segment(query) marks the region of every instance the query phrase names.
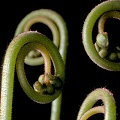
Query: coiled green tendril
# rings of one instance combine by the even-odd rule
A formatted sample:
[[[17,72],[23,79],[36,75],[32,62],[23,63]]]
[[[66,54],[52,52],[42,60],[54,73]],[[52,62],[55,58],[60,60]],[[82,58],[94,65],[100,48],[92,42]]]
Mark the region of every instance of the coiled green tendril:
[[[24,17],[18,25],[16,30],[15,32],[15,36],[20,33],[24,32],[25,31],[29,31],[33,24],[34,25],[36,23],[42,23],[48,26],[50,29],[53,35],[53,42],[58,48],[61,55],[63,59],[64,63],[66,63],[67,50],[68,42],[68,32],[66,24],[64,20],[61,15],[54,11],[49,9],[41,9],[33,11]],[[43,64],[43,57],[37,51],[33,50],[32,50],[26,55],[25,59],[25,63],[32,66],[39,65]],[[51,116],[51,120],[56,120],[61,118],[59,118],[60,114],[60,110],[62,95],[60,95],[59,98],[52,102]]]
[[[1,91],[1,110],[0,119],[3,120],[11,120],[12,106],[13,93],[14,83],[14,76],[15,66],[16,64],[16,68],[20,84],[27,96],[31,98],[32,100],[42,104],[48,103],[52,102],[51,120],[56,120],[60,118],[61,93],[64,85],[65,73],[65,66],[67,50],[67,40],[68,40],[66,23],[62,17],[54,11],[46,9],[41,9],[32,12],[29,14],[21,21],[16,30],[15,35],[13,39],[9,45],[6,51],[6,52],[3,65]],[[32,89],[29,83],[25,74],[24,69],[24,61],[26,64],[33,65],[39,65],[44,63],[45,68],[44,73],[44,74],[39,77],[38,81],[35,82]],[[41,21],[46,24],[51,28],[53,34],[53,38],[54,38],[53,42],[44,35],[36,31],[30,31],[30,26],[37,22],[41,22]],[[27,55],[34,50],[36,52],[34,53],[33,51],[33,56],[37,53],[37,54],[41,55],[42,58],[38,57],[37,60],[35,57],[35,59],[30,56],[30,58],[27,58]],[[51,60],[52,60],[54,67],[54,75],[51,74]],[[23,28],[27,25],[27,27]],[[60,44],[58,47],[58,43]]]
[[[107,60],[115,62],[119,62],[120,58],[120,51],[119,46],[115,46],[117,47],[112,50],[113,49],[111,49],[109,44],[110,42],[109,43],[108,33],[106,32],[104,32],[104,27],[105,21],[109,18],[113,18],[120,19],[120,12],[118,11],[109,11],[105,13],[104,13],[99,20],[98,25],[98,31],[99,33],[96,38],[95,47],[99,55],[103,58]]]
[[[95,114],[102,113],[104,114],[104,120],[116,120],[116,106],[115,101],[113,95],[108,89],[104,88],[98,88],[96,89],[87,95],[86,99],[83,102],[80,108],[77,118],[77,120],[86,120],[91,117],[91,116]],[[94,106],[94,105],[98,100],[102,100],[103,104],[103,105],[98,106]]]
[[[119,61],[119,46],[116,46],[117,52],[118,53],[112,52],[110,53],[109,43],[108,36],[107,32],[104,32],[104,25],[107,18],[115,18],[119,19],[120,15],[119,16],[120,5],[120,1],[118,0],[108,0],[99,4],[94,8],[91,11],[86,18],[85,22],[84,22],[82,34],[83,42],[84,47],[86,52],[92,61],[102,68],[111,71],[120,71],[120,63],[115,61]],[[92,36],[93,28],[95,24],[98,19],[99,18],[100,18],[98,26],[98,30],[99,34],[97,35],[95,44],[94,45]]]
[[[33,24],[34,25],[36,23],[42,23],[48,26],[50,29],[53,35],[53,42],[58,48],[64,60],[65,63],[66,61],[67,48],[68,42],[68,33],[66,24],[64,20],[61,15],[60,15],[56,12],[52,10],[48,9],[41,9],[33,11],[24,17],[18,25],[17,28],[15,32],[15,36],[25,31],[29,31]],[[33,56],[29,55],[29,54],[26,56],[25,63],[31,65],[38,65],[43,64],[43,58],[39,56],[39,53],[35,58],[34,55],[34,51],[32,51]]]

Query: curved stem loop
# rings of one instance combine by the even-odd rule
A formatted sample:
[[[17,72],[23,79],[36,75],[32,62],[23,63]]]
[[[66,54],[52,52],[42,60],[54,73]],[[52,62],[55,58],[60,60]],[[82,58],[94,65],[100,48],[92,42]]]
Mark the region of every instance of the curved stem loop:
[[[52,60],[55,68],[55,72],[54,74],[55,78],[52,80],[59,80],[64,83],[65,75],[65,68],[63,60],[59,52],[57,47],[55,46],[51,40],[50,40],[45,36],[37,32],[33,31],[29,31],[20,34],[14,38],[13,39],[7,49],[5,56],[3,65],[2,78],[1,98],[1,120],[11,120],[12,105],[13,91],[14,82],[14,78],[15,64],[16,66],[18,75],[20,83],[24,91],[32,100],[43,104],[51,102],[54,100],[61,94],[63,86],[58,89],[56,89],[54,94],[41,94],[33,90],[33,88],[32,88],[27,80],[24,70],[24,58],[29,50],[34,49],[43,50],[43,51],[47,49]],[[48,59],[49,59],[48,54],[47,57],[45,56],[43,57]],[[44,71],[49,73],[49,69],[48,69]],[[42,44],[42,49],[40,49],[41,47]],[[17,59],[17,63],[16,65],[16,61]],[[19,57],[17,56],[20,55]]]
[[[65,63],[66,59],[67,49],[68,42],[67,44],[68,37],[68,33],[65,21],[64,20],[58,13],[52,10],[48,9],[41,9],[33,11],[24,17],[20,23],[19,23],[17,28],[15,32],[15,36],[25,31],[30,30],[30,27],[34,24],[38,22],[39,22],[43,23],[49,27],[52,32],[53,36],[53,42],[59,49],[61,55],[64,60]],[[38,65],[43,64],[43,59],[41,57],[33,58],[35,59],[27,57],[25,61],[27,63],[25,64],[34,65]]]
[[[66,63],[67,50],[68,42],[68,33],[66,24],[63,18],[56,12],[52,10],[48,9],[41,9],[33,11],[24,17],[20,23],[19,23],[17,28],[15,32],[15,36],[25,31],[29,31],[31,26],[34,24],[39,22],[44,24],[48,26],[52,32],[53,36],[53,42],[58,48],[61,55],[63,59],[64,63]],[[58,98],[52,102],[51,116],[51,120],[55,120],[60,119],[60,114],[62,95],[60,95],[59,98]],[[43,57],[38,57],[40,56],[33,58],[32,56],[32,58],[27,55],[26,55],[25,59],[25,63],[32,66],[34,65],[38,65],[43,64]],[[33,54],[35,54],[34,52]]]
[[[101,57],[109,61],[115,62],[118,63],[120,59],[120,52],[119,45],[116,46],[111,44],[110,43],[108,35],[108,33],[104,31],[104,29],[105,23],[107,19],[112,18],[120,19],[120,13],[119,11],[115,11],[113,10],[114,11],[109,11],[104,13],[100,18],[98,22],[98,34],[96,38],[95,46],[96,50]]]
[[[102,58],[107,54],[106,53],[106,49],[101,49],[103,50],[102,53],[104,53],[100,56],[97,51],[93,43],[92,35],[94,24],[95,26],[95,23],[100,16],[106,12],[111,11],[115,11],[120,10],[120,1],[118,0],[109,0],[111,1],[106,1],[101,3],[91,10],[91,11],[88,15],[84,23],[83,28],[82,36],[83,40],[83,44],[86,52],[92,61],[102,68],[110,71],[120,71],[120,63],[118,62],[113,62]],[[104,39],[106,36],[106,35],[101,37]],[[109,43],[105,42],[105,45]],[[113,56],[112,54],[111,58]],[[102,55],[103,57],[101,57]]]
[[[98,32],[100,33],[104,33],[104,28],[106,20],[110,18],[120,19],[120,12],[115,10],[113,10],[111,11],[105,12],[100,18],[98,22]]]
[[[80,108],[77,118],[77,120],[85,120],[91,116],[98,113],[104,113],[104,120],[116,120],[116,108],[115,101],[113,95],[110,91],[105,88],[98,88],[96,89],[90,93],[88,95],[84,101],[83,102]],[[102,106],[93,107],[94,105],[98,100],[102,100],[103,104]]]

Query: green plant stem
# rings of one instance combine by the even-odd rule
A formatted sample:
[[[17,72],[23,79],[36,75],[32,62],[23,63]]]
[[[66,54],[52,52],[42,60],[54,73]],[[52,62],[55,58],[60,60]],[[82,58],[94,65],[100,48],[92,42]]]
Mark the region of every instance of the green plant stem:
[[[29,31],[32,25],[34,25],[36,23],[42,23],[48,26],[50,29],[53,35],[53,43],[58,47],[59,47],[60,41],[60,37],[58,28],[54,22],[55,21],[53,21],[45,16],[40,16],[40,13],[38,17],[36,16],[30,18],[32,19],[28,19],[28,20],[24,27],[24,31]],[[30,12],[29,17],[31,14]],[[42,9],[38,10],[41,11],[41,10]]]
[[[115,101],[113,95],[108,89],[104,88],[98,88],[96,89],[87,95],[86,99],[83,102],[80,108],[77,118],[77,120],[85,120],[89,118],[91,116],[98,113],[104,113],[104,120],[116,120],[116,106]],[[102,100],[103,104],[103,105],[95,107],[93,107],[94,105],[98,100]]]
[[[100,18],[98,22],[98,32],[100,33],[104,33],[104,28],[106,20],[110,18],[120,19],[120,12],[118,11],[109,11],[105,13],[100,17]]]
[[[55,76],[59,77],[62,81],[64,84],[65,74],[65,66],[62,58],[59,52],[57,47],[54,45],[52,41],[42,34],[39,33],[34,31],[28,31],[30,32],[26,32],[22,33],[15,37],[13,39],[9,45],[6,52],[3,65],[2,77],[2,81],[1,86],[2,84],[1,93],[1,112],[0,119],[3,120],[11,120],[12,108],[13,91],[14,81],[14,77],[15,65],[16,65],[18,77],[22,88],[23,88],[24,91],[32,100],[37,102],[43,104],[51,102],[57,98],[60,95],[62,91],[62,86],[61,89],[56,90],[54,94],[50,95],[49,94],[43,95],[33,90],[26,78],[24,70],[24,58],[29,50],[32,49],[36,49],[40,50],[39,47],[39,45],[44,45],[44,46],[49,52],[51,58],[53,62],[55,69],[55,71],[54,76]],[[29,47],[29,44],[33,44],[31,45],[30,45],[32,48]],[[16,59],[17,61],[18,64],[16,64]],[[23,48],[25,47],[29,49],[27,49]],[[18,58],[18,54],[20,55]]]
[[[49,26],[49,27],[53,34],[53,43],[58,47],[59,47],[60,41],[59,32],[57,27],[54,23],[54,22],[47,18],[43,16],[37,16],[39,17],[36,16],[28,20],[24,27],[24,31],[29,31],[32,25],[34,25],[36,23],[41,22],[39,23],[43,23],[48,26]],[[30,57],[27,55],[26,54],[25,62],[26,64],[34,66],[32,65],[36,66],[34,65],[39,65],[40,63],[43,64],[44,60],[43,62],[43,57],[41,56],[42,57],[37,57],[35,58],[34,56],[34,59]],[[23,20],[22,22],[24,22]]]
[[[100,56],[96,50],[94,46],[92,36],[93,28],[95,24],[95,23],[100,16],[104,13],[109,11],[116,10],[114,11],[120,10],[120,1],[118,0],[113,0],[109,1],[110,0],[103,2],[95,7],[95,9],[94,7],[88,15],[84,23],[83,28],[82,34],[83,42],[84,47],[86,52],[93,62],[95,63],[102,68],[110,71],[120,71],[120,63],[111,62],[111,61],[104,59],[101,57]]]
[[[99,113],[103,113],[104,115],[105,109],[104,111],[104,106],[98,106],[93,108],[92,108],[84,113],[82,117],[81,116],[80,120],[86,120],[90,118],[91,116]],[[78,119],[79,119],[79,118],[78,117]]]
[[[41,9],[33,11],[24,17],[18,25],[16,30],[15,32],[15,36],[25,31],[30,30],[30,27],[34,24],[38,22],[38,23],[40,22],[45,24],[49,27],[52,32],[53,36],[53,43],[58,47],[61,54],[64,60],[65,63],[66,59],[67,52],[68,40],[68,33],[66,24],[63,18],[56,12],[52,10],[48,9]],[[38,63],[38,65],[42,64],[44,63]],[[33,62],[33,59],[32,60]]]
[[[15,32],[15,36],[22,32],[30,30],[30,27],[34,24],[38,22],[39,24],[39,22],[43,23],[49,27],[52,32],[53,36],[53,43],[57,46],[62,57],[65,64],[66,64],[67,49],[68,43],[68,33],[66,24],[63,18],[59,14],[52,10],[48,9],[39,9],[41,10],[37,10],[30,13],[26,16],[23,19],[19,24]],[[62,95],[60,95],[60,97],[52,102],[51,113],[51,120],[59,120],[60,118],[61,107]],[[33,66],[34,65],[38,65],[43,64],[43,60],[42,57],[38,57],[33,59],[26,56],[25,63]]]
[[[108,43],[110,43],[109,40],[109,36],[108,38],[109,32],[108,34],[105,30],[104,32],[105,24],[106,20],[110,18],[120,19],[120,12],[118,11],[112,10],[114,11],[109,11],[104,13],[100,18],[98,22],[98,34],[96,38],[95,46],[96,50],[101,57],[107,60],[112,62],[116,62],[117,65],[118,62],[120,57],[119,56],[120,52],[119,54],[119,45],[115,46],[115,47],[114,49],[109,46],[112,46]]]
[[[61,112],[62,96],[62,93],[59,97],[52,102],[51,113],[50,120],[60,120]]]

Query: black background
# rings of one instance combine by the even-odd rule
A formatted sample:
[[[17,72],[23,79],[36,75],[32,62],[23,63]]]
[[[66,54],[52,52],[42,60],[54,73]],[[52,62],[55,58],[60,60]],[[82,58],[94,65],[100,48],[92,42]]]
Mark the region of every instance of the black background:
[[[120,75],[119,77],[119,72],[113,72],[105,70],[99,67],[90,60],[85,51],[82,42],[82,29],[84,21],[88,14],[95,6],[104,0],[82,0],[78,1],[74,0],[75,1],[52,0],[34,0],[32,1],[22,1],[8,2],[10,3],[5,2],[1,3],[0,6],[0,47],[1,69],[2,72],[2,64],[4,55],[7,47],[12,39],[13,39],[14,33],[18,24],[26,15],[34,10],[44,8],[51,9],[59,13],[63,17],[66,22],[68,29],[69,41],[67,57],[66,64],[66,79],[65,86],[63,92],[61,120],[75,120],[77,116],[80,106],[88,93],[97,88],[101,87],[105,87],[111,91],[112,91],[116,100],[117,108],[117,112],[118,114],[117,119],[119,119],[119,113],[120,109],[119,100],[119,87],[120,89],[119,81]],[[13,106],[13,120],[16,120],[29,118],[30,120],[35,119],[41,119],[48,120],[50,119],[50,115],[51,103],[49,104],[42,105],[34,102],[28,98],[21,88],[17,79],[16,72],[15,74],[15,80]],[[40,73],[39,70],[41,71],[44,69],[41,67],[32,67],[26,66],[26,74],[28,75],[28,79],[32,84],[32,80],[36,81]],[[113,36],[113,40],[119,39],[119,32],[117,28],[120,28],[120,23],[116,22],[116,20],[108,21],[108,30]],[[51,34],[48,28],[39,24],[41,26],[37,27],[38,31],[42,32],[51,38]],[[102,115],[96,119],[103,119]],[[32,30],[36,29],[34,26]]]

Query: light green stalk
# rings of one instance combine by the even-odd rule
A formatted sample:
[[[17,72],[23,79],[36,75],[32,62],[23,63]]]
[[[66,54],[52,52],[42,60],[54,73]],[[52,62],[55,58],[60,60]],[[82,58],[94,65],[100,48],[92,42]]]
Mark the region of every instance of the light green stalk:
[[[86,120],[91,116],[98,113],[103,113],[104,115],[104,120],[116,120],[116,105],[113,95],[108,89],[104,88],[98,88],[96,89],[87,95],[87,96],[83,102],[80,108],[77,118],[77,120]],[[94,104],[99,100],[102,100],[103,104],[103,105],[98,106],[94,107],[93,108]]]
[[[61,94],[64,83],[65,75],[65,65],[60,53],[59,54],[58,48],[54,45],[52,41],[42,34],[39,33],[35,31],[27,31],[29,32],[24,32],[20,34],[13,38],[6,51],[6,52],[3,65],[1,91],[1,108],[0,119],[3,120],[11,120],[12,109],[13,93],[14,83],[14,79],[15,65],[16,65],[18,77],[20,82],[20,84],[27,96],[31,98],[32,100],[42,104],[48,103],[53,101]],[[55,87],[55,91],[53,94],[49,94],[49,90],[51,89],[46,89],[51,87],[49,87],[49,84],[46,84],[46,87],[47,88],[43,90],[47,90],[48,93],[46,94],[43,93],[43,94],[37,92],[32,88],[27,80],[24,70],[24,59],[27,53],[32,49],[36,49],[43,52],[41,53],[47,55],[43,55],[45,59],[43,60],[49,60],[49,56],[49,54],[51,58],[54,65],[55,71],[52,81],[49,77],[47,77],[51,84],[52,88],[53,88],[54,85]],[[61,81],[62,85],[59,89],[56,89],[56,83],[57,81]],[[48,66],[47,68],[49,68],[49,61],[45,61],[45,66]],[[49,73],[45,73],[50,70],[46,69],[44,75],[51,74]],[[46,54],[46,50],[48,50],[48,55]],[[43,45],[42,49],[41,49],[40,45]],[[17,60],[17,64],[16,62]]]
[[[53,35],[53,43],[57,46],[62,57],[65,64],[66,64],[67,49],[68,43],[68,33],[66,24],[64,20],[61,15],[60,15],[56,12],[52,10],[48,9],[39,9],[41,10],[37,10],[33,11],[24,17],[19,24],[15,32],[15,36],[22,32],[30,30],[30,28],[33,24],[38,23],[42,23],[48,26],[50,29]],[[51,120],[59,120],[60,118],[61,107],[62,95],[60,95],[60,97],[56,99],[56,100],[52,102],[51,113]],[[38,65],[43,64],[43,60],[42,57],[38,57],[34,58],[34,59],[27,56],[26,55],[25,63],[33,66],[34,65]]]

